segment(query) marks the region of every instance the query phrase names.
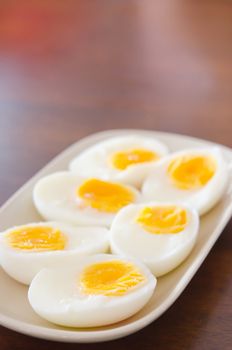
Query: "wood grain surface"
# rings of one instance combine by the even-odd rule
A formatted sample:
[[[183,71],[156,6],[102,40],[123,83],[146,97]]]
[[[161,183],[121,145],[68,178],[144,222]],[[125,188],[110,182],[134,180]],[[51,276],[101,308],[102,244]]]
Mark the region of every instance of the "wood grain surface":
[[[89,134],[102,130],[120,128],[138,128],[167,131],[196,136],[232,146],[232,2],[224,0],[92,0],[73,0],[59,1],[55,0],[7,1],[0,0],[0,200],[1,204],[19,187],[52,158],[70,144]],[[20,349],[75,349],[104,350],[109,348],[113,350],[143,349],[172,350],[182,349],[207,350],[228,350],[232,348],[232,223],[230,222],[200,270],[177,302],[159,319],[143,330],[129,337],[108,343],[87,345],[54,343],[28,337],[0,327],[0,350]]]

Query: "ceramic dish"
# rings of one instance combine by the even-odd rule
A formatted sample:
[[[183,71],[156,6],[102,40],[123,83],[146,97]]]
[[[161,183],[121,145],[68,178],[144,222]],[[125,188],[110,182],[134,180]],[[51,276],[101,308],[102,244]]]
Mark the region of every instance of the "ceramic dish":
[[[110,340],[126,336],[141,329],[155,320],[167,310],[179,296],[190,281],[206,257],[232,215],[232,197],[231,188],[228,188],[227,192],[218,205],[202,218],[201,226],[198,241],[189,257],[176,269],[158,280],[157,288],[149,303],[138,313],[132,317],[122,322],[110,326],[91,329],[75,329],[59,327],[45,321],[34,313],[27,299],[27,287],[16,282],[5,274],[0,267],[0,324],[6,327],[25,334],[45,339],[68,342],[97,342]],[[32,190],[35,183],[39,178],[55,171],[66,169],[70,160],[81,151],[97,142],[111,137],[135,132],[146,136],[153,136],[167,144],[171,151],[175,151],[186,148],[210,146],[215,144],[202,140],[180,135],[148,131],[130,130],[117,130],[99,133],[88,137],[71,146],[52,161],[17,192],[6,203],[0,210],[0,231],[12,226],[41,220],[32,203]],[[232,163],[232,151],[228,148],[221,146],[227,160]]]

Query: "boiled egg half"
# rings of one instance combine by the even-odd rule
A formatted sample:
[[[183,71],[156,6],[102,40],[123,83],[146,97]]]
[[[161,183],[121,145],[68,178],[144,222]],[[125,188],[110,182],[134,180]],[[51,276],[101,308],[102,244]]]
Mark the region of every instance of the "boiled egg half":
[[[101,227],[77,227],[57,222],[40,222],[14,227],[5,231],[0,234],[0,246],[1,266],[11,277],[20,282],[26,284],[30,284],[34,276],[44,267],[62,267],[68,264],[72,266],[77,264],[80,257],[87,255],[107,252],[109,246],[108,239],[108,229]]]
[[[85,258],[80,262],[73,266],[67,266],[63,269],[44,269],[37,274],[31,283],[28,294],[30,304],[36,313],[46,320],[59,325],[73,327],[96,327],[111,324],[125,319],[131,316],[140,310],[150,299],[154,291],[156,284],[156,279],[144,265],[132,259],[111,255],[95,255]]]
[[[228,165],[224,159],[221,150],[217,147],[213,148],[203,149],[198,148],[194,149],[181,151],[170,155],[157,164],[144,182],[142,190],[144,200],[153,200],[162,202],[169,201],[176,201],[183,202],[193,207],[202,215],[211,209],[220,199],[226,190],[229,176]]]
[[[154,274],[157,277],[165,274],[177,267],[188,255],[192,249],[196,241],[199,228],[199,219],[196,211],[184,205],[173,203],[165,203],[149,202],[143,204],[131,205],[121,210],[115,218],[112,224],[110,232],[110,241],[111,251],[115,254],[119,254],[137,258],[147,265]]]
[[[68,171],[51,174],[38,181],[34,188],[33,197],[35,205],[40,214],[47,220],[58,220],[74,224],[91,226],[94,225],[109,226],[117,212],[123,207],[129,204],[137,202],[139,197],[138,191],[132,187],[113,182],[105,181],[95,178],[84,179]]]
[[[153,137],[149,136],[144,136],[135,134],[111,138],[98,143],[82,152],[82,153],[73,159],[70,164],[70,170],[81,176],[88,177],[95,177],[110,181],[117,181],[139,187],[150,170],[150,166],[159,161],[162,157],[168,153],[167,146]]]

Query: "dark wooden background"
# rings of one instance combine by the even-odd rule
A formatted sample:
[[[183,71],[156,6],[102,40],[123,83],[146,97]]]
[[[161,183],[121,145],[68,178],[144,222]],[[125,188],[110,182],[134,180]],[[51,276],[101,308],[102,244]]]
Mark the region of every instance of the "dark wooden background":
[[[224,0],[68,0],[59,1],[55,0],[7,1],[0,0],[0,200],[1,204],[19,187],[54,156],[70,144],[84,136],[101,130],[119,128],[139,128],[175,132],[204,138],[232,146],[232,2]],[[223,350],[232,348],[232,243],[230,223],[203,265],[186,290],[171,309],[158,320],[137,334],[110,343],[86,345],[57,344],[20,335],[4,328],[0,328],[0,350],[17,349],[81,349],[98,350],[159,349],[163,350],[176,349]]]

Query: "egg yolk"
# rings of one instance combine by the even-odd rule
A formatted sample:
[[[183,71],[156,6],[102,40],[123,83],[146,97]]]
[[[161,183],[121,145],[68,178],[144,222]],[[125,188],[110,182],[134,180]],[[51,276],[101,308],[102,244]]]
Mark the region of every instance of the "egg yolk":
[[[142,226],[144,230],[154,234],[175,234],[180,232],[184,230],[187,224],[187,214],[186,210],[180,207],[176,206],[167,206],[163,207],[146,207],[141,210],[136,220],[137,223]]]
[[[119,296],[123,295],[142,282],[145,281],[145,277],[133,264],[119,261],[117,260],[111,260],[113,261],[108,261],[96,263],[86,267],[81,276],[80,281],[82,290],[84,294],[89,294],[109,296]]]
[[[145,149],[131,149],[133,150],[122,151],[114,153],[111,157],[111,162],[114,168],[118,169],[119,170],[123,170],[127,169],[130,165],[133,165],[141,163],[154,161],[159,159],[159,157],[155,152]]]
[[[30,226],[32,227],[26,226],[28,227],[23,227],[12,231],[7,235],[7,239],[8,243],[12,248],[19,249],[27,251],[41,251],[62,250],[65,248],[66,242],[66,238],[62,232],[58,229],[46,226]]]
[[[81,198],[86,206],[89,206],[93,208],[103,212],[114,213],[123,207],[133,202],[135,197],[133,192],[127,188],[119,184],[104,181],[96,179],[89,179],[84,182],[77,190],[77,196]]]
[[[214,175],[216,171],[216,162],[212,157],[208,156],[201,156],[185,155],[176,158],[170,162],[168,167],[167,172],[174,185],[179,188],[185,190],[192,189],[196,189],[202,187],[207,184]]]

